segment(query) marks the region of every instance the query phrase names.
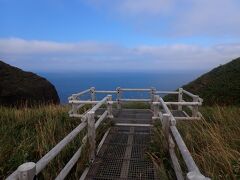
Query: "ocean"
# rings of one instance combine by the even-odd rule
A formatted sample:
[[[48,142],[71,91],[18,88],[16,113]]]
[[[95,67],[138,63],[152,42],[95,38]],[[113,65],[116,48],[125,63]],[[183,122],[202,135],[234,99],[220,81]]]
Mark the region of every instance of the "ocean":
[[[46,78],[55,86],[61,101],[61,103],[67,103],[67,99],[71,94],[76,93],[94,86],[98,90],[114,90],[118,87],[129,88],[147,88],[154,87],[158,90],[174,90],[191,81],[195,79],[201,75],[204,71],[180,71],[178,72],[104,72],[69,72],[53,73],[39,72],[38,74]],[[130,98],[137,95],[132,93],[127,93],[123,95],[126,98]],[[142,93],[138,95],[143,98],[148,95]],[[98,98],[102,98],[99,95]]]

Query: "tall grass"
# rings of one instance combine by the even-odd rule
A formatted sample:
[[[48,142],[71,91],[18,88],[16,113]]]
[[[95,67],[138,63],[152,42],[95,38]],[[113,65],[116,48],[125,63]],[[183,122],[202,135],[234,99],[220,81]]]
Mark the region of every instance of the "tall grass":
[[[240,107],[225,107],[215,106],[213,107],[202,107],[201,111],[204,117],[201,121],[196,121],[192,122],[186,121],[178,121],[177,126],[186,144],[201,172],[205,175],[214,179],[240,179]],[[163,152],[162,142],[153,139],[154,141],[153,143],[152,154],[157,155],[156,159],[160,160],[159,164],[164,168],[160,168],[165,171],[168,175],[169,179],[172,179],[172,173],[171,168],[169,171],[169,162],[164,161],[167,155]],[[160,126],[156,126],[155,133],[155,139],[158,135],[160,140],[163,137]],[[182,159],[180,164],[184,164]],[[156,149],[157,143],[159,147]]]
[[[11,173],[21,164],[28,161],[36,162],[79,124],[82,120],[74,118],[69,118],[67,112],[70,107],[62,106],[49,105],[32,108],[24,108],[20,109],[0,107],[0,179],[3,179]],[[215,106],[213,107],[202,107],[200,110],[205,118],[200,121],[178,121],[177,126],[184,140],[196,163],[203,174],[214,179],[240,179],[240,107],[225,107]],[[162,179],[174,179],[174,172],[172,169],[168,154],[163,147],[164,138],[161,130],[161,126],[158,122],[155,127],[155,131],[150,149],[151,157],[159,164],[159,174]],[[81,144],[81,138],[85,132],[83,132],[58,155],[45,169],[39,177],[39,179],[53,179],[57,175]],[[77,164],[71,172],[67,179],[77,179],[87,164],[87,156],[84,156]],[[98,141],[109,125],[104,124],[97,132]],[[82,153],[87,154],[87,149]],[[132,105],[128,105],[132,108]],[[136,105],[134,108],[138,108]],[[182,160],[181,164],[184,164]]]
[[[78,118],[69,118],[68,113],[69,107],[60,105],[51,105],[47,106],[41,106],[33,108],[24,108],[20,109],[0,107],[0,175],[0,179],[4,179],[15,170],[20,165],[25,162],[31,161],[36,162],[42,157],[78,125],[82,121]],[[57,175],[64,166],[81,145],[81,140],[85,132],[81,133],[68,145],[64,149],[43,171],[38,178],[41,179],[52,179],[57,176]],[[81,159],[74,168],[74,169],[68,177],[68,179],[75,179],[79,177],[87,162],[86,155],[85,158]],[[100,126],[101,132],[97,134],[100,136],[104,131]],[[86,150],[82,152],[87,154]]]

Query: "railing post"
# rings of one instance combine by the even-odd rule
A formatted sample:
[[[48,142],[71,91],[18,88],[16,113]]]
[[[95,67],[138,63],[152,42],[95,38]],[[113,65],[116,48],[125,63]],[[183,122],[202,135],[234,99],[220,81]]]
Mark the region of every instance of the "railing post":
[[[198,115],[198,105],[194,105],[196,106],[193,106],[192,111],[192,117],[197,117]],[[193,102],[198,102],[199,96],[194,96],[193,98]]]
[[[113,102],[112,101],[112,95],[108,95],[107,106],[108,116],[109,118],[113,118],[112,107]]]
[[[151,105],[151,109],[155,108],[154,107],[153,103],[152,102],[156,101],[155,100],[156,88],[152,87],[151,86],[150,95],[151,102],[150,101]]]
[[[97,100],[96,99],[95,87],[91,87],[90,89],[91,95],[91,100],[93,101]]]
[[[154,98],[152,103],[153,107],[153,119],[157,119],[159,116],[159,110],[160,112],[159,107],[159,102],[160,104],[159,100],[159,96],[155,95],[154,94]]]
[[[169,148],[169,136],[170,122],[170,115],[165,113],[163,115],[162,127],[166,142],[164,146],[166,147],[164,147],[167,151]]]
[[[26,163],[25,163],[19,166],[17,170],[18,174],[18,179],[21,180],[33,180],[36,174],[36,164],[33,162],[28,162]]]
[[[91,97],[91,101],[95,101],[96,100],[96,96],[95,87],[91,87],[90,89]],[[93,103],[92,107],[95,106]]]
[[[192,171],[187,173],[187,178],[185,179],[190,180],[210,180],[210,178],[206,177],[197,171]]]
[[[95,112],[91,111],[90,110],[87,114],[88,122],[88,133],[87,131],[88,137],[88,141],[90,146],[89,153],[89,161],[92,162],[93,162],[95,158],[96,146],[95,137],[96,139],[95,128],[95,122],[94,115],[95,117]]]
[[[120,87],[119,87],[116,89],[117,93],[117,109],[120,110],[121,108],[121,104],[120,100],[122,95],[122,92]]]
[[[72,104],[72,112],[73,114],[77,114],[78,109],[77,108],[77,104],[73,103]]]
[[[178,97],[178,102],[182,102],[183,98],[183,88],[179,88]],[[182,111],[182,105],[178,105],[178,110],[181,111]]]

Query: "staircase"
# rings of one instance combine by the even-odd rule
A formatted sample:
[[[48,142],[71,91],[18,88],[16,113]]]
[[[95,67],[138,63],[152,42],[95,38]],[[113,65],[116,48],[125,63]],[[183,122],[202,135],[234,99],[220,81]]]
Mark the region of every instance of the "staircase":
[[[140,179],[142,180],[145,179],[157,179],[156,171],[152,162],[147,156],[146,153],[150,143],[151,139],[152,112],[149,110],[145,110],[123,109],[114,119],[116,126],[112,127],[107,136],[99,152],[98,152],[95,160],[90,167],[86,177],[81,179]]]

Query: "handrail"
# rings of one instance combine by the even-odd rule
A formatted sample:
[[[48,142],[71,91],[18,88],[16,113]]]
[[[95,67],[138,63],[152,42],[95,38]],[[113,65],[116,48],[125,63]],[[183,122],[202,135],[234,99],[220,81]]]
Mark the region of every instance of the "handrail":
[[[174,91],[156,91],[155,95],[156,94],[178,94],[178,92]]]
[[[170,105],[183,105],[190,106],[188,105],[192,106],[201,105],[203,104],[199,102],[185,102],[181,101],[183,102],[165,102],[165,104]]]
[[[81,92],[75,94],[71,94],[73,95],[68,98],[72,98],[71,97],[75,99],[76,98],[79,96],[80,96],[87,93],[91,91],[91,87],[90,89],[85,90]]]
[[[88,131],[90,130],[89,122],[93,123],[94,125],[94,130],[90,132],[92,132],[96,130],[101,123],[107,116],[111,117],[113,112],[109,112],[113,109],[109,108],[112,106],[111,95],[109,95],[105,97],[100,101],[85,114],[82,118],[82,122],[64,138],[53,148],[46,154],[35,164],[36,163],[31,163],[31,165],[35,166],[31,170],[32,175],[31,178],[36,175],[37,175],[47,166],[49,162],[53,159],[61,152],[63,148],[71,142],[88,124]],[[87,136],[85,136],[82,141],[84,142],[61,171],[56,178],[57,180],[61,180],[65,178],[75,164],[79,158],[81,154],[82,149],[85,144],[85,140]],[[94,117],[95,111],[100,107],[107,102],[108,102],[108,110],[105,111],[95,123]],[[19,169],[16,169],[11,175],[7,177],[7,180],[11,180],[15,179],[17,180],[19,175]],[[25,168],[29,166],[28,163],[25,163],[21,165]],[[92,117],[89,119],[87,124],[86,118]],[[25,173],[29,173],[27,168]]]
[[[79,133],[79,132],[85,128],[87,124],[86,122],[82,122],[70,133],[62,140],[52,149],[39,160],[36,164],[36,175],[44,169],[49,162],[59,154],[62,149],[76,137]],[[10,175],[6,180],[17,179],[17,169],[15,172]]]
[[[156,96],[158,97],[155,97],[155,103],[154,101],[155,106],[159,105],[159,101],[162,106],[165,112],[162,116],[160,112],[158,113],[161,120],[162,118],[162,125],[164,129],[165,133],[166,139],[170,144],[169,150],[170,156],[174,164],[174,168],[176,175],[180,178],[178,179],[182,179],[181,170],[174,151],[171,144],[175,142],[168,141],[173,138],[174,140],[177,144],[178,149],[179,149],[181,154],[188,169],[188,173],[187,176],[189,180],[197,179],[200,178],[205,179],[209,179],[202,175],[198,168],[189,151],[180,134],[176,126],[176,120],[174,116],[172,114],[167,105],[168,104],[174,104],[179,105],[177,104],[185,105],[189,105],[188,102],[181,103],[165,102],[164,101],[160,96]],[[189,104],[193,105],[199,105],[202,103],[195,102]],[[172,136],[169,134],[169,130],[171,132]]]
[[[42,171],[45,167],[60,151],[70,142],[79,134],[79,132],[85,128],[87,124],[86,122],[83,122],[70,133],[61,141],[52,149],[36,163],[36,174],[37,174]]]
[[[116,91],[111,91],[99,90],[94,91],[97,93],[110,94],[116,94],[118,92]]]
[[[120,101],[127,102],[149,102],[152,100],[150,99],[119,99]]]
[[[182,92],[189,96],[193,98],[198,96],[196,95],[195,95],[188,91],[183,89],[182,91],[184,91]]]
[[[186,164],[188,169],[190,172],[193,171],[200,173],[200,172],[190,153],[180,134],[176,127],[177,126],[170,126],[170,129],[174,138],[174,139],[177,144],[183,158]]]
[[[89,154],[89,160],[94,160],[96,153],[96,144],[95,140],[96,134],[96,130],[99,126],[106,118],[113,118],[112,109],[112,104],[117,102],[117,108],[121,110],[121,102],[149,102],[153,111],[153,119],[160,119],[163,125],[165,134],[170,145],[169,150],[170,156],[174,164],[175,169],[180,173],[179,165],[177,159],[173,146],[175,141],[179,150],[189,171],[187,175],[188,179],[191,180],[195,177],[204,177],[200,172],[180,134],[176,126],[176,120],[194,120],[199,118],[198,106],[202,105],[202,99],[198,96],[180,88],[179,91],[158,91],[154,88],[145,89],[119,88],[114,91],[97,90],[93,87],[73,95],[69,97],[69,103],[71,103],[73,109],[69,111],[70,117],[81,117],[82,122],[53,148],[39,160],[36,164],[34,163],[26,165],[31,167],[31,172],[28,169],[27,173],[31,173],[31,176],[37,174],[43,170],[51,160],[57,156],[65,146],[71,142],[86,126],[87,128],[87,134],[82,139],[82,144],[69,161],[61,171],[56,178],[58,180],[65,178],[79,158],[83,147],[86,143],[88,137],[90,147]],[[169,105],[178,105],[178,110],[182,110],[182,106],[188,106],[192,108],[193,114],[191,118],[187,113],[185,117],[174,117],[168,106]],[[149,92],[150,98],[142,99],[130,99],[122,98],[122,91],[145,92]],[[166,102],[157,94],[178,94],[178,102]],[[78,109],[87,104],[92,104],[92,107],[84,114],[78,114]],[[95,112],[104,104],[106,104],[107,108],[102,115],[95,116]],[[89,100],[80,100],[78,97],[90,91],[91,99]],[[193,98],[193,102],[187,102],[182,99],[182,94],[184,93]],[[7,179],[16,179],[19,175],[19,170],[15,170]],[[100,100],[96,100],[96,93],[108,94],[108,95]],[[112,95],[109,94],[116,94],[116,101],[112,100]],[[120,125],[135,126],[136,124],[125,124],[123,123]],[[138,124],[140,126],[152,126],[149,124]],[[160,111],[160,105],[164,111],[164,113]],[[95,121],[95,117],[99,117],[96,122]],[[182,177],[179,173],[178,177]]]
[[[95,113],[95,112],[99,107],[100,109],[100,105],[101,106],[108,100],[108,96],[105,97],[94,106],[90,111]]]
[[[152,91],[152,89],[148,88],[150,89],[138,88],[120,88],[121,91],[134,91],[132,92],[136,91],[143,92],[148,91]]]

